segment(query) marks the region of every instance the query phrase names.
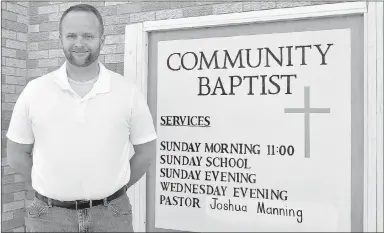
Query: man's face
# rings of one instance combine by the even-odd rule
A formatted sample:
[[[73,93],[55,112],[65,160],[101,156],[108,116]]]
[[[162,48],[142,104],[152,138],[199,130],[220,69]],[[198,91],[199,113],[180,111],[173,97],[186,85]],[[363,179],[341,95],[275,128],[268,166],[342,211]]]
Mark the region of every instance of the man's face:
[[[64,53],[68,61],[73,65],[79,67],[84,67],[88,66],[98,59],[101,50],[104,43],[104,35],[101,35],[99,19],[98,21],[97,17],[93,13],[89,12],[69,12],[64,18],[62,22],[62,31],[60,37],[63,48]]]

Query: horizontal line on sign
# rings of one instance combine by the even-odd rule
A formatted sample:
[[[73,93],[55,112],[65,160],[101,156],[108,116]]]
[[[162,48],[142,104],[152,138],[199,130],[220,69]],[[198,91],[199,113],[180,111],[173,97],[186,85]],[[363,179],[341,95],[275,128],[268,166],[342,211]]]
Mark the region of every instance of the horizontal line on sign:
[[[193,126],[195,125],[159,125],[161,126],[165,126],[180,127],[212,127],[208,125],[208,126],[199,125]]]

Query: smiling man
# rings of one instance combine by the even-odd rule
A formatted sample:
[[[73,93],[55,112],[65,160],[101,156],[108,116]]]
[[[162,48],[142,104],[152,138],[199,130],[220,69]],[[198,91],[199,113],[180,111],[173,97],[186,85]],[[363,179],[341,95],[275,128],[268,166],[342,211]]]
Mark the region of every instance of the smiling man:
[[[60,38],[66,59],[65,63],[57,70],[29,82],[16,102],[7,135],[8,139],[7,151],[9,164],[24,176],[28,186],[31,184],[36,193],[33,203],[27,208],[26,225],[28,232],[90,232],[94,231],[109,232],[132,232],[132,211],[126,190],[144,175],[154,158],[156,134],[151,114],[144,98],[138,88],[131,82],[129,77],[124,77],[107,69],[97,60],[104,43],[104,29],[101,15],[94,7],[86,4],[80,4],[71,7],[63,13],[60,23]]]

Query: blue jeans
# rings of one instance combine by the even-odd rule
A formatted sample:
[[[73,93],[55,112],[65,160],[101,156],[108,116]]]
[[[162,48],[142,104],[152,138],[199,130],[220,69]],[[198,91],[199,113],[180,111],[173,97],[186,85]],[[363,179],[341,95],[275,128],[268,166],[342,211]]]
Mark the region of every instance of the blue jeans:
[[[120,197],[104,205],[100,205],[85,209],[75,210],[57,207],[50,207],[44,202],[36,198],[34,199],[32,203],[27,209],[27,215],[25,219],[26,227],[26,232],[133,232],[132,217],[132,208],[128,196],[125,194]]]

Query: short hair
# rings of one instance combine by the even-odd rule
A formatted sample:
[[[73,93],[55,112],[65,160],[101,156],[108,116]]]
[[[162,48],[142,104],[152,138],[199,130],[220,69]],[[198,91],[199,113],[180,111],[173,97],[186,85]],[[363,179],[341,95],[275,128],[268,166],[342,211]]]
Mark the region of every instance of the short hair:
[[[70,12],[88,12],[92,13],[98,18],[100,25],[100,31],[102,36],[104,33],[104,28],[103,21],[102,17],[100,13],[94,6],[87,4],[78,4],[70,7],[62,14],[59,25],[59,32],[61,35],[62,31],[62,22],[65,16]]]

